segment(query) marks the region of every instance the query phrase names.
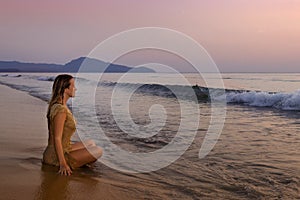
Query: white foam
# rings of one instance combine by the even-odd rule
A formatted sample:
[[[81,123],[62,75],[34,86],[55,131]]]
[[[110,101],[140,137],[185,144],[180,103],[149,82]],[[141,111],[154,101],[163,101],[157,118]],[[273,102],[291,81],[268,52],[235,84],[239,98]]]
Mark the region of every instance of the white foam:
[[[278,93],[256,92],[253,91],[249,92],[244,92],[240,93],[234,92],[230,92],[228,93],[226,98],[228,103],[236,103],[245,104],[250,106],[265,107],[274,107],[283,110],[300,110],[300,90],[299,90],[292,93]]]

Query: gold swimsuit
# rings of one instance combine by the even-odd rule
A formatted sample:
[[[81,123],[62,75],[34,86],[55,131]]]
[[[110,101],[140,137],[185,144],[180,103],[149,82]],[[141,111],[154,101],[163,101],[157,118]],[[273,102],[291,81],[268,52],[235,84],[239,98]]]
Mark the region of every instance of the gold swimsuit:
[[[54,119],[57,114],[62,112],[67,114],[67,116],[64,124],[62,136],[62,145],[64,154],[66,161],[71,168],[74,169],[75,163],[75,159],[71,157],[69,153],[71,149],[71,137],[74,133],[76,129],[76,122],[72,114],[68,108],[62,104],[56,103],[51,107],[50,112],[50,128],[48,141],[48,145],[45,150],[43,154],[43,163],[46,164],[57,166],[59,166],[59,161],[57,156],[55,147],[54,142]]]

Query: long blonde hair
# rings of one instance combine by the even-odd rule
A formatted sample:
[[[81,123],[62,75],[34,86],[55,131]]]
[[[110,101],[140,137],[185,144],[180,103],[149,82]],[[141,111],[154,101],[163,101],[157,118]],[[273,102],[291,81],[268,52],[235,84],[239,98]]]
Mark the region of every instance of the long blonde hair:
[[[50,130],[50,112],[51,108],[54,104],[58,103],[62,104],[64,96],[64,93],[65,89],[69,88],[70,84],[70,80],[73,79],[73,76],[66,74],[60,74],[62,75],[58,75],[55,79],[52,88],[52,96],[49,102],[49,104],[47,112],[48,130]]]

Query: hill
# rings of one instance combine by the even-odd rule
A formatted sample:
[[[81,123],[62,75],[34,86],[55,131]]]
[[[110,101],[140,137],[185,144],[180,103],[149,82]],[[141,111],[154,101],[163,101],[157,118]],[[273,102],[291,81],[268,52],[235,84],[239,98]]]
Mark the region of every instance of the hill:
[[[69,62],[63,65],[58,64],[36,63],[26,63],[15,61],[0,61],[0,72],[65,72],[76,73],[80,68],[80,72],[93,72],[114,73],[124,73],[129,71],[139,73],[150,73],[155,71],[144,67],[134,68],[122,65],[110,63],[107,63],[103,61],[91,58],[85,57],[80,57]],[[84,63],[84,69],[79,67]]]

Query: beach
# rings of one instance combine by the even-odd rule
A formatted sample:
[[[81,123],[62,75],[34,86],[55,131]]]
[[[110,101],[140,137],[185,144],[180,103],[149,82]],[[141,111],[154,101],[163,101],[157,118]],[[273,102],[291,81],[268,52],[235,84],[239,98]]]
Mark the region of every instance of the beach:
[[[116,187],[107,182],[102,182],[100,177],[94,177],[88,169],[81,169],[73,172],[73,176],[67,177],[58,175],[56,169],[52,167],[43,166],[41,163],[42,153],[47,144],[47,127],[45,114],[47,107],[47,103],[29,95],[25,92],[15,90],[0,84],[0,107],[1,111],[0,120],[0,127],[1,133],[0,138],[1,146],[0,144],[1,152],[0,157],[1,161],[0,170],[0,179],[1,177],[0,187],[1,199],[11,200],[16,199],[136,199],[134,195],[127,193],[126,188]]]

